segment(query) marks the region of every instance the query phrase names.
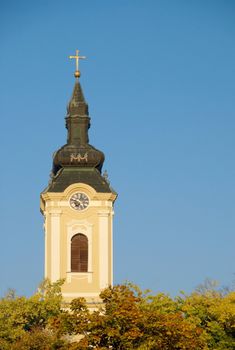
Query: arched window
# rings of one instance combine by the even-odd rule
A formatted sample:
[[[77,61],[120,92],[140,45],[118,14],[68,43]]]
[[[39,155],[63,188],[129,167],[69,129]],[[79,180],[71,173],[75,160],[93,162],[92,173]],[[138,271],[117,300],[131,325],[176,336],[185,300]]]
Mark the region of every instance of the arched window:
[[[88,270],[88,240],[86,236],[82,234],[78,234],[74,235],[71,240],[71,272],[87,272]]]

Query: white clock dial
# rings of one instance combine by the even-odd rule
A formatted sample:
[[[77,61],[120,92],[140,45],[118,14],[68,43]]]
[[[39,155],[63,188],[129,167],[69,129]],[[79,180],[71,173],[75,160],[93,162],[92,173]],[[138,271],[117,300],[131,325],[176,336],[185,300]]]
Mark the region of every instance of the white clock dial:
[[[71,198],[70,199],[70,205],[73,209],[81,211],[87,208],[89,204],[89,199],[86,194],[78,192],[74,194],[73,194]]]

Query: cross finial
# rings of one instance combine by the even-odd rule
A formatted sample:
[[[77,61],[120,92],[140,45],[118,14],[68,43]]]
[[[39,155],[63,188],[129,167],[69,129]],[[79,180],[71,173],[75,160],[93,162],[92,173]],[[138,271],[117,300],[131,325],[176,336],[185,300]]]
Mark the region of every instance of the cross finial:
[[[72,56],[69,56],[70,59],[75,59],[76,61],[76,70],[74,74],[75,78],[79,78],[81,74],[80,75],[79,66],[79,59],[84,59],[87,57],[83,56],[79,56],[79,50],[76,50],[76,55]]]

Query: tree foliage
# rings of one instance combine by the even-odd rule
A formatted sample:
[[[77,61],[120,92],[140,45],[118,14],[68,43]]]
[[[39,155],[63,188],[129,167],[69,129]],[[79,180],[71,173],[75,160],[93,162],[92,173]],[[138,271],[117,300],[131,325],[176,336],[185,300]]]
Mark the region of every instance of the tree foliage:
[[[174,299],[168,295],[161,293],[154,295],[147,291],[142,291],[136,286],[129,284],[113,286],[103,290],[100,296],[103,302],[101,307],[97,307],[96,311],[91,312],[86,305],[85,299],[81,298],[74,299],[68,308],[63,307],[60,289],[63,280],[53,284],[45,280],[35,295],[29,298],[19,297],[12,291],[0,300],[0,350],[46,350],[55,349],[82,350],[95,349],[100,350],[104,349],[127,350],[131,349],[146,350],[172,350],[176,349],[193,350],[231,350],[235,349],[235,291],[230,291],[226,293],[217,290],[214,284],[206,282],[205,286],[201,286],[190,295],[182,294]]]

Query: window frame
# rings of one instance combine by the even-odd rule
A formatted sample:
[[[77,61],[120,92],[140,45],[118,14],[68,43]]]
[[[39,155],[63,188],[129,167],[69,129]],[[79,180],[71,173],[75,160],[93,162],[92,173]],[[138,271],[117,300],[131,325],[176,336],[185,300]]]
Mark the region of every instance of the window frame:
[[[67,231],[66,229],[67,235],[67,245],[66,243],[67,249],[66,247],[67,255],[67,264],[66,279],[67,283],[71,283],[73,278],[74,279],[87,279],[88,283],[92,283],[93,277],[92,263],[93,263],[92,249],[93,241],[93,224],[86,220],[71,220],[71,221],[67,223]],[[71,245],[70,247],[72,237],[76,234],[78,233],[78,232],[86,236],[88,240],[88,271],[86,272],[71,272]]]

